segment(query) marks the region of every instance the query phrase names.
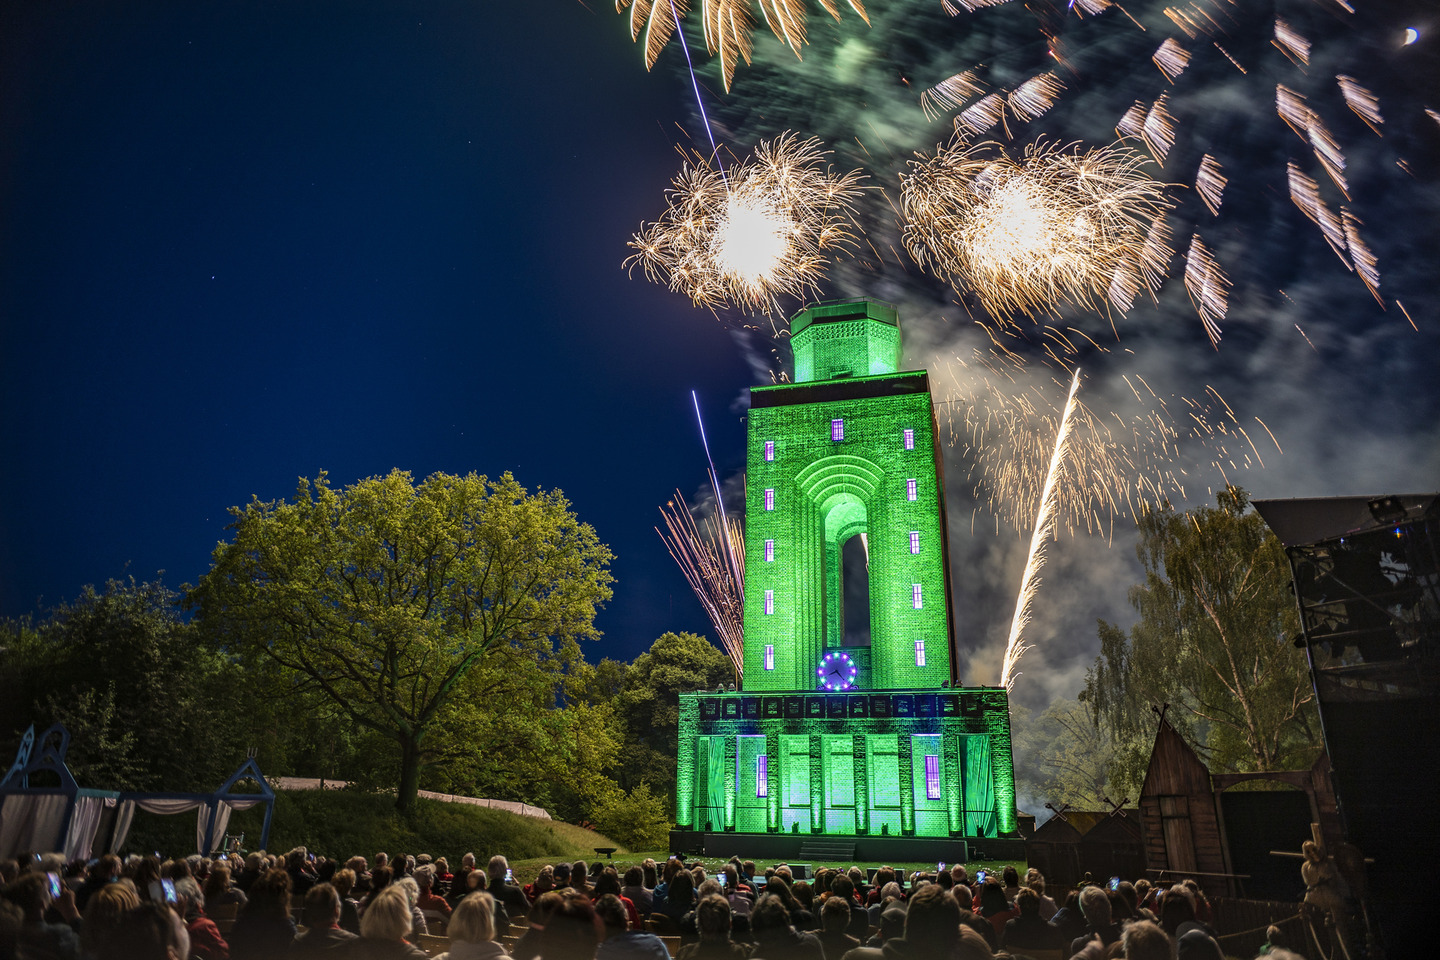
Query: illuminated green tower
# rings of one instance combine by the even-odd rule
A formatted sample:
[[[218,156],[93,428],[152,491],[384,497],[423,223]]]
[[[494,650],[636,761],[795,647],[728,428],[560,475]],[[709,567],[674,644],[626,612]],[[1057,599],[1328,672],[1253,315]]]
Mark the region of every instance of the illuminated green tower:
[[[948,584],[941,473],[927,373],[898,373],[901,345],[896,309],[871,301],[810,306],[791,320],[796,376],[793,384],[752,388],[749,424],[746,523],[746,575],[744,676],[747,690],[847,689],[937,688],[952,681]],[[854,535],[866,535],[870,605],[870,646],[845,648],[841,548]]]
[[[991,856],[1010,855],[1002,836],[1016,829],[1007,696],[1002,688],[958,688],[954,659],[942,464],[926,372],[900,372],[901,332],[894,306],[865,300],[809,306],[791,319],[794,382],[751,388],[747,459],[744,690],[681,695],[675,847],[729,855],[737,850],[734,834],[747,834],[744,847],[757,856],[792,856],[821,854],[814,843],[847,841],[825,854],[961,861],[981,850]],[[846,542],[864,534],[870,603],[868,637],[845,637],[843,552]]]

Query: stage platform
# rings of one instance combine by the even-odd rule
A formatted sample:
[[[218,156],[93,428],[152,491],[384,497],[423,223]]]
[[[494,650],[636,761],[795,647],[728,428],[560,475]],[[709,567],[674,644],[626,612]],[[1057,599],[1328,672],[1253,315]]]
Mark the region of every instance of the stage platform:
[[[862,863],[930,862],[963,863],[974,861],[1011,860],[1025,861],[1025,844],[1022,838],[959,838],[868,836],[839,837],[786,833],[751,833],[672,830],[670,836],[670,852],[724,859],[735,856],[760,862],[805,861],[819,865],[835,866]]]

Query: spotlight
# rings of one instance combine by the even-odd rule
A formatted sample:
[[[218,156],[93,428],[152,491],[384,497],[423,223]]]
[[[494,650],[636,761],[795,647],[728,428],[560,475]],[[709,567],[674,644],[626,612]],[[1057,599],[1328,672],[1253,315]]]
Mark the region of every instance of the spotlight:
[[[1386,524],[1404,520],[1408,511],[1398,496],[1385,496],[1368,501],[1369,511],[1377,522]]]

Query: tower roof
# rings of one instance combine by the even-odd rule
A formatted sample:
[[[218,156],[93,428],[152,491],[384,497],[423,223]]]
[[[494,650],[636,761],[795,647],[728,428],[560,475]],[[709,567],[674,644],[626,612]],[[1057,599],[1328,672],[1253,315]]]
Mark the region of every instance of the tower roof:
[[[813,381],[898,373],[901,353],[901,337],[897,310],[894,305],[871,299],[815,303],[805,308],[791,318],[790,323],[795,364],[794,382],[800,383]]]

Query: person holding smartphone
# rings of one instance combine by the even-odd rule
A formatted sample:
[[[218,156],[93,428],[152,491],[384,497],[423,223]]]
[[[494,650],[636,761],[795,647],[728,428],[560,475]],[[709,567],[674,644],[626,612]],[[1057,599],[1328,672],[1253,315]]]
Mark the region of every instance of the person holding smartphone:
[[[52,956],[79,960],[80,944],[75,926],[81,918],[75,905],[74,892],[64,886],[57,873],[26,872],[6,888],[7,897],[23,911],[23,919],[15,940],[18,956]],[[45,912],[53,905],[65,922],[61,923],[46,923]]]

